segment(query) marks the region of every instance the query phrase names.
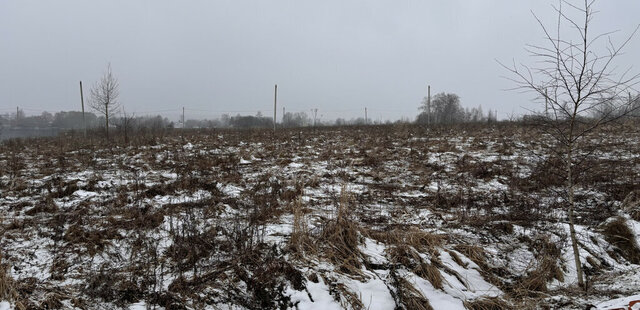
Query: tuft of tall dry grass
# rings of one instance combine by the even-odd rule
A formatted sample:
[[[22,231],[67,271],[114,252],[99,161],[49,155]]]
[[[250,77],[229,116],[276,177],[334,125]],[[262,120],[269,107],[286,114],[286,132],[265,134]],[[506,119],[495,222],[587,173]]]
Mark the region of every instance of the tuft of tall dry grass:
[[[406,227],[401,229],[397,228],[386,232],[369,232],[370,236],[375,239],[386,244],[393,245],[405,245],[410,246],[422,253],[427,253],[435,256],[438,248],[442,247],[446,241],[446,236],[423,231],[415,227]]]
[[[616,217],[614,220],[606,222],[602,227],[602,232],[606,240],[619,251],[619,254],[632,264],[640,264],[640,250],[634,234],[627,224],[625,219],[621,217]]]
[[[350,291],[344,284],[340,283],[335,286],[335,290],[336,296],[339,302],[343,309],[359,310],[363,310],[365,309],[364,305],[360,299],[355,293]]]
[[[340,202],[337,209],[337,213],[335,218],[324,225],[319,240],[325,247],[324,254],[331,262],[337,266],[340,271],[348,274],[361,276],[362,260],[363,255],[358,248],[361,239],[360,232],[360,228],[357,222],[350,218],[348,209],[352,198],[344,185],[341,192]]]
[[[482,248],[478,246],[472,245],[463,244],[459,244],[454,247],[454,249],[470,259],[472,261],[482,268],[487,265],[486,260],[486,254]]]
[[[6,266],[2,262],[3,257],[0,252],[0,300],[8,300],[10,301],[18,299],[18,295],[14,287],[14,282],[10,275],[6,272]]]
[[[313,254],[317,254],[317,247],[311,237],[301,197],[299,197],[292,206],[293,220],[293,226],[289,241],[289,250],[299,258],[303,257],[305,253]]]
[[[465,301],[463,306],[467,309],[472,310],[506,310],[513,309],[513,307],[505,301],[498,297],[484,297],[471,301]]]
[[[390,262],[396,265],[400,265],[406,268],[422,278],[426,279],[437,289],[443,289],[443,284],[444,280],[439,270],[435,264],[426,262],[413,247],[404,244],[402,245],[397,245],[387,249],[386,251],[389,257]]]
[[[400,276],[395,275],[393,283],[395,287],[395,297],[397,304],[403,305],[401,309],[412,310],[433,310],[433,308],[430,304],[428,299],[405,278]]]

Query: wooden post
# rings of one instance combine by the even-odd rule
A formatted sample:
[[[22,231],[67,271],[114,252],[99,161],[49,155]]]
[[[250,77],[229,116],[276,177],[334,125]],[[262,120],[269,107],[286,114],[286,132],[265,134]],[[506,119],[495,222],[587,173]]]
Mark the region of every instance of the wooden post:
[[[183,111],[182,116],[182,127],[184,130],[185,126],[185,109],[183,106],[182,113]]]
[[[81,102],[82,112],[83,128],[84,136],[86,139],[87,134],[86,127],[85,113],[83,96],[83,92],[82,81],[80,81],[80,90]]]
[[[19,117],[19,108],[17,105],[16,110],[16,127],[18,127],[19,121],[18,123]]]
[[[366,108],[365,106],[365,125],[369,124],[368,123],[367,106]]]
[[[284,125],[285,120],[284,118],[286,113],[285,112],[285,108],[283,105],[282,110],[283,108],[282,117],[282,125],[284,128],[285,123]]]
[[[275,84],[274,89],[274,105],[273,122],[273,126],[274,133],[276,130],[276,126],[277,120],[276,116],[277,106],[277,84]],[[283,115],[284,117],[284,114]]]

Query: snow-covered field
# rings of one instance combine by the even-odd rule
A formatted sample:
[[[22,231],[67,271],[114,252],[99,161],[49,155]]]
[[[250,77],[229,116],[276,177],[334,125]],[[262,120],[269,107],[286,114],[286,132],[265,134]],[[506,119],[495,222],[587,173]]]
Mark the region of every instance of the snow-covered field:
[[[268,131],[229,131],[189,132],[183,136],[135,136],[132,143],[93,144],[78,138],[56,138],[5,143],[0,148],[0,264],[0,309],[112,309],[272,309],[584,309],[589,303],[601,309],[628,304],[630,300],[640,299],[640,223],[637,216],[621,209],[622,200],[633,190],[640,190],[640,136],[637,131],[593,136],[597,151],[589,150],[579,174],[577,224],[581,256],[588,281],[589,291],[579,290],[568,234],[561,164],[545,147],[550,142],[529,126],[501,125],[427,130],[412,126],[395,126],[282,131],[275,135]],[[635,240],[621,243],[610,233],[626,226]]]

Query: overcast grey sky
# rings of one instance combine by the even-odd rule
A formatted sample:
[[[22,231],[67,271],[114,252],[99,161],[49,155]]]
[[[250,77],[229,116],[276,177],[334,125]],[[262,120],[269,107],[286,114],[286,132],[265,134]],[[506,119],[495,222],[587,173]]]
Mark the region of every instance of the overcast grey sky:
[[[532,16],[531,9],[546,22],[553,23],[552,0],[353,1],[349,0],[197,1],[131,1],[67,1],[0,0],[0,113],[9,113],[19,106],[28,114],[38,114],[43,111],[80,110],[78,80],[89,86],[98,79],[109,61],[120,82],[121,101],[126,110],[141,115],[161,113],[175,119],[183,105],[187,110],[187,118],[208,118],[225,114],[272,114],[273,86],[277,82],[279,89],[279,105],[290,111],[308,111],[314,107],[324,119],[362,116],[364,107],[369,107],[369,118],[397,119],[403,116],[413,118],[429,83],[433,92],[453,92],[459,94],[465,107],[481,105],[485,109],[497,109],[501,118],[524,111],[521,107],[532,107],[529,96],[506,91],[512,84],[499,76],[506,74],[494,60],[531,62],[524,50],[524,44],[540,42],[542,33]],[[640,23],[640,0],[600,0],[596,7],[599,12],[593,25],[594,31],[622,30],[613,39],[621,39]],[[623,67],[639,63],[640,37],[635,37],[619,65]]]

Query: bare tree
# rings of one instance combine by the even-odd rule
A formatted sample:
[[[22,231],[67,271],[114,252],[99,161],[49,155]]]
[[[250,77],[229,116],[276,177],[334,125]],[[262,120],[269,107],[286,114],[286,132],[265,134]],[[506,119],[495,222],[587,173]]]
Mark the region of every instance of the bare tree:
[[[113,116],[120,109],[120,104],[118,100],[119,94],[119,84],[117,79],[112,72],[110,63],[109,63],[106,71],[98,82],[91,88],[90,95],[90,107],[105,117],[105,127],[107,140],[109,136],[109,118]]]
[[[135,114],[128,114],[123,108],[122,114],[118,121],[117,122],[117,128],[123,133],[124,137],[125,144],[129,144],[129,135],[134,131],[136,124],[136,119]]]
[[[629,70],[620,72],[614,64],[621,54],[623,49],[637,32],[640,25],[620,44],[614,44],[610,36],[614,32],[609,32],[593,35],[590,28],[595,12],[593,8],[595,0],[586,0],[578,6],[565,0],[560,0],[558,5],[553,7],[557,15],[556,29],[551,30],[534,14],[535,18],[545,34],[545,45],[527,45],[527,50],[536,61],[535,67],[514,64],[510,66],[499,63],[512,74],[511,80],[517,84],[514,89],[534,93],[538,101],[545,106],[545,111],[535,113],[543,128],[556,142],[552,150],[562,158],[566,180],[566,211],[579,286],[585,287],[575,227],[575,211],[576,167],[584,161],[580,158],[585,154],[579,149],[589,142],[586,137],[600,127],[631,113],[634,107],[626,97],[627,92],[632,91],[639,81],[639,75],[629,74]],[[598,147],[591,145],[592,151]]]
[[[450,124],[463,122],[465,117],[465,112],[460,103],[460,97],[453,93],[446,93],[442,92],[435,95],[431,101],[427,96],[423,100],[420,109],[424,111],[418,116],[418,123],[424,123]]]

